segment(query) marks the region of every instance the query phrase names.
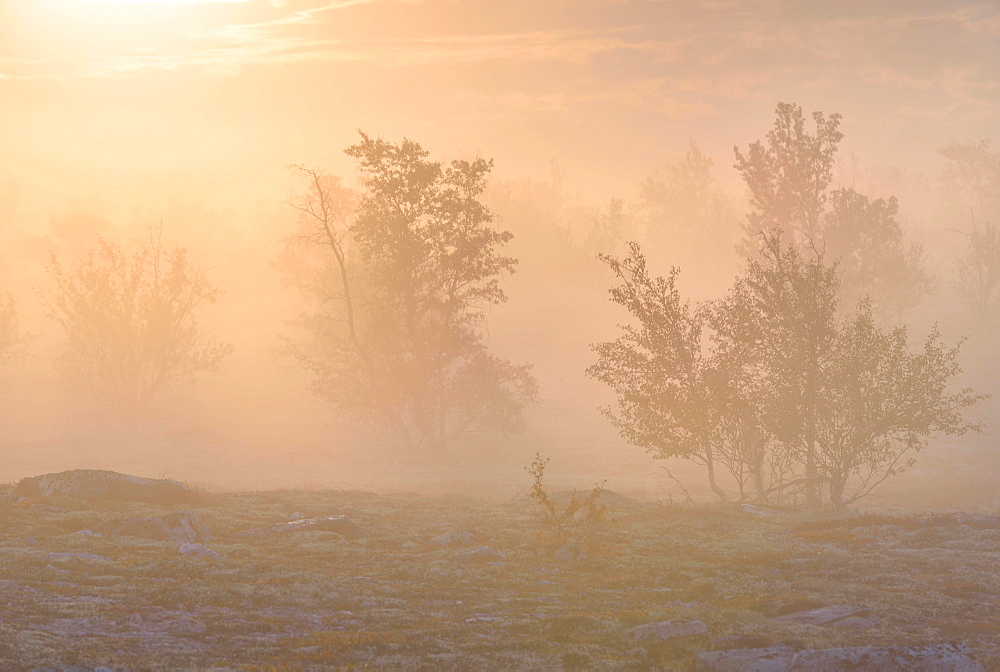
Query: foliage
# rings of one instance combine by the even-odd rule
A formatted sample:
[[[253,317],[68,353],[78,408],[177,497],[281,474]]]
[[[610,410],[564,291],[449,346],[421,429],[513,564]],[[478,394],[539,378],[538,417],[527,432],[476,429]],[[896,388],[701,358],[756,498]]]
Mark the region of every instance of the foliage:
[[[626,308],[637,321],[636,325],[624,325],[619,339],[594,345],[598,361],[587,370],[588,375],[610,386],[618,396],[617,409],[605,408],[604,412],[628,442],[644,448],[660,458],[681,457],[705,464],[712,487],[722,498],[726,495],[715,483],[714,465],[719,408],[710,400],[711,390],[706,383],[706,360],[702,351],[704,312],[683,301],[676,286],[679,271],[675,268],[665,277],[651,277],[639,244],[632,242],[629,248],[629,256],[620,259],[606,254],[601,257],[621,284],[610,289],[612,301]]]
[[[303,215],[302,241],[324,251],[326,263],[319,281],[311,289],[321,301],[320,309],[299,322],[306,328],[307,339],[292,346],[293,355],[314,374],[314,390],[341,406],[396,429],[412,448],[426,444],[440,449],[463,432],[494,429],[513,431],[519,427],[524,406],[537,397],[537,387],[528,365],[515,365],[489,352],[485,332],[488,309],[507,300],[499,279],[512,273],[518,260],[500,254],[512,234],[492,227],[493,216],[480,200],[492,163],[486,160],[454,161],[448,166],[426,160],[428,152],[408,139],[397,145],[361,134],[361,141],[345,150],[358,161],[364,186],[355,208],[340,183],[317,171],[303,169],[310,179],[310,193],[298,206]]]
[[[766,143],[754,141],[745,154],[736,148],[736,166],[749,188],[751,209],[746,222],[741,249],[749,259],[759,259],[767,253],[765,240],[779,239],[803,252],[811,251],[839,262],[843,277],[841,285],[846,300],[842,305],[849,306],[863,296],[870,296],[879,308],[898,313],[915,305],[923,295],[933,290],[935,284],[924,269],[923,250],[917,243],[904,244],[902,229],[897,220],[898,204],[895,198],[872,200],[850,188],[830,189],[838,145],[844,135],[839,131],[840,114],[812,113],[815,129],[811,135],[806,129],[802,109],[795,104],[778,103],[774,129],[767,134]]]
[[[706,466],[710,486],[724,501],[728,497],[715,469],[720,464],[737,483],[741,500],[752,496],[759,501],[800,490],[811,507],[820,503],[824,486],[832,503],[843,505],[865,495],[885,479],[902,470],[933,435],[958,435],[979,427],[963,421],[960,411],[986,397],[965,390],[950,394],[946,387],[959,374],[958,347],[944,347],[936,330],[927,337],[922,353],[910,354],[905,327],[886,332],[875,323],[870,302],[862,301],[855,317],[839,321],[838,270],[819,254],[807,255],[770,237],[762,246],[762,259],[753,259],[723,300],[692,306],[676,290],[677,268],[666,277],[651,277],[640,247],[634,243],[627,259],[603,258],[621,284],[611,289],[612,300],[628,310],[633,320],[616,340],[595,345],[597,360],[587,374],[609,385],[618,397],[617,408],[605,410],[626,440],[660,457],[680,457]]]
[[[750,260],[746,273],[736,280],[728,301],[717,306],[715,324],[720,351],[739,352],[746,361],[757,365],[757,376],[767,404],[766,428],[804,468],[805,494],[808,505],[816,505],[819,501],[815,437],[824,352],[828,351],[836,335],[835,320],[839,285],[836,267],[825,264],[821,255],[806,255],[791,245],[784,247],[778,237],[764,240],[762,259]]]
[[[934,290],[936,282],[925,271],[925,255],[922,246],[916,242],[904,245],[902,228],[897,219],[899,205],[896,197],[871,199],[851,189],[833,190],[830,195],[830,209],[824,221],[823,239],[826,255],[838,261],[843,293],[843,306],[853,305],[864,296],[870,297],[874,304],[895,312],[916,305],[922,296]]]
[[[232,346],[214,341],[201,326],[200,313],[206,304],[214,304],[221,292],[208,281],[204,271],[193,268],[185,248],[163,249],[159,231],[154,231],[149,241],[141,243],[131,255],[120,246],[101,239],[98,249],[90,251],[76,267],[67,270],[53,254],[47,269],[53,285],[45,293],[49,316],[61,326],[65,340],[58,362],[62,375],[94,396],[106,408],[122,414],[138,413],[151,405],[179,379],[189,378],[200,372],[217,370],[223,359],[234,351]]]
[[[745,154],[735,147],[736,167],[749,188],[752,211],[747,218],[745,250],[749,255],[757,250],[758,232],[780,232],[781,237],[796,245],[817,244],[838,144],[843,136],[839,129],[841,114],[826,115],[818,111],[811,114],[816,130],[812,135],[805,129],[805,120],[801,107],[787,103],[778,103],[774,127],[766,136],[766,145],[759,141],[753,142]]]
[[[606,517],[606,509],[600,502],[605,490],[606,480],[596,484],[592,490],[583,497],[574,492],[567,503],[561,507],[546,490],[543,483],[544,473],[550,460],[537,453],[534,460],[524,468],[533,478],[532,488],[530,496],[541,508],[542,539],[557,548],[570,541],[575,541],[586,547],[590,546],[605,523]]]
[[[821,412],[817,414],[816,440],[818,469],[828,483],[831,502],[843,506],[867,494],[884,480],[913,464],[913,453],[923,448],[932,435],[962,435],[970,430],[981,431],[981,426],[963,421],[961,410],[989,397],[977,395],[967,388],[951,394],[946,391],[947,384],[962,371],[958,363],[959,346],[945,346],[936,327],[931,331],[919,352],[909,353],[907,328],[902,325],[886,332],[876,324],[870,301],[861,301],[854,317],[844,321],[824,360],[823,381],[819,395]],[[845,492],[852,476],[854,480],[853,491]]]

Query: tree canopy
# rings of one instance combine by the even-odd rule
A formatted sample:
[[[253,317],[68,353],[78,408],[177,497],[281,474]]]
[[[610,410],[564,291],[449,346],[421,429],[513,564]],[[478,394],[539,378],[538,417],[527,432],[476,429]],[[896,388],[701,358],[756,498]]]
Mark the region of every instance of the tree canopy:
[[[98,249],[89,251],[75,267],[67,268],[53,255],[47,268],[52,284],[45,292],[48,314],[62,329],[64,340],[58,362],[61,373],[74,384],[80,386],[106,408],[125,415],[143,412],[180,379],[192,377],[199,372],[216,370],[234,348],[213,339],[200,323],[203,306],[215,303],[221,292],[207,280],[205,272],[193,266],[185,248],[164,249],[158,230],[130,254],[124,247],[101,239]]]
[[[293,345],[293,353],[314,375],[314,390],[334,401],[340,407],[357,411],[378,423],[394,427],[411,447],[429,445],[441,449],[463,432],[493,429],[512,431],[519,427],[524,406],[538,395],[530,365],[516,365],[489,351],[485,328],[489,308],[507,300],[500,279],[512,273],[518,261],[500,252],[513,236],[492,226],[493,216],[480,199],[493,163],[483,159],[453,161],[448,165],[427,160],[428,152],[410,139],[395,144],[361,133],[361,140],[345,151],[357,161],[363,188],[352,207],[338,182],[317,171],[306,169],[311,190],[298,206],[303,215],[303,239],[319,246],[326,253],[325,282],[315,285],[324,303],[301,321],[307,336]]]
[[[870,493],[880,482],[910,465],[912,456],[933,436],[961,434],[980,427],[963,419],[960,412],[985,397],[969,390],[951,391],[948,387],[959,373],[958,346],[946,346],[936,329],[927,336],[920,351],[911,352],[905,326],[886,331],[875,322],[870,301],[862,300],[853,316],[840,320],[839,273],[819,255],[807,255],[773,237],[721,300],[694,305],[683,300],[676,286],[678,268],[663,277],[650,276],[642,250],[634,243],[627,258],[603,257],[619,284],[611,289],[611,300],[625,308],[633,320],[615,340],[595,344],[597,360],[587,373],[610,386],[617,396],[617,406],[605,410],[626,440],[662,458],[680,457],[706,466],[710,487],[726,501],[725,482],[736,484],[740,499],[797,498],[812,507],[825,497],[839,507]]]
[[[814,132],[809,132],[801,106],[779,102],[773,128],[763,141],[753,141],[745,153],[735,147],[736,166],[748,188],[751,208],[747,216],[740,250],[750,260],[765,254],[766,240],[777,238],[801,251],[811,250],[839,263],[842,289],[847,307],[863,296],[870,296],[881,311],[892,315],[913,306],[935,286],[925,269],[923,248],[917,242],[905,242],[904,232],[898,221],[898,203],[894,197],[872,199],[850,187],[831,188],[838,145],[844,136],[840,129],[841,115],[817,112],[812,113]]]

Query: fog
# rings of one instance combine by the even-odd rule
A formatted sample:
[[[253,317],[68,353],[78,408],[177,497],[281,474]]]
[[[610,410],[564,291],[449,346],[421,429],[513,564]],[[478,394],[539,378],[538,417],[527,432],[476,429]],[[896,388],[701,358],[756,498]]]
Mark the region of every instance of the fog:
[[[596,254],[623,254],[627,240],[640,240],[656,274],[680,266],[679,287],[693,301],[721,298],[745,264],[737,248],[751,204],[732,152],[766,137],[781,101],[843,117],[831,189],[849,186],[871,199],[897,197],[904,242],[922,244],[935,289],[887,321],[908,323],[917,341],[937,322],[949,342],[965,336],[960,382],[986,394],[997,390],[996,317],[977,321],[955,292],[955,265],[973,229],[998,213],[946,179],[948,144],[1000,138],[996,13],[958,3],[863,3],[821,8],[817,3],[645,2],[520,3],[254,1],[116,2],[0,0],[0,291],[12,295],[26,343],[24,358],[0,370],[0,482],[80,467],[173,478],[211,491],[289,488],[331,488],[512,497],[531,486],[524,468],[537,452],[552,458],[550,476],[558,486],[586,488],[605,478],[613,491],[646,501],[685,497],[663,464],[700,500],[712,499],[699,467],[674,459],[661,463],[622,438],[600,409],[615,403],[614,392],[585,373],[595,360],[592,344],[613,339],[629,316],[608,298],[614,279]],[[477,431],[450,442],[446,451],[415,450],[310,391],[310,374],[282,351],[310,300],[299,285],[308,254],[293,244],[309,182],[294,164],[334,174],[359,194],[366,189],[346,148],[358,142],[358,130],[391,143],[418,141],[434,162],[484,157],[494,162],[482,200],[513,238],[502,252],[519,260],[514,275],[500,280],[508,300],[489,309],[485,329],[490,352],[532,367],[539,391],[516,433]],[[103,239],[131,250],[159,226],[165,247],[180,246],[222,295],[198,313],[207,334],[233,349],[217,368],[178,380],[139,418],[108,413],[89,390],[70,384],[54,365],[66,337],[46,312],[50,258],[72,269]],[[996,508],[996,401],[985,400],[967,412],[968,419],[987,423],[982,433],[932,439],[911,470],[887,482],[869,502],[876,507]],[[685,182],[680,168],[692,152],[709,161],[710,182]]]
[[[1000,350],[1000,5],[962,0],[0,0],[0,670],[361,669],[396,670],[1000,670]]]

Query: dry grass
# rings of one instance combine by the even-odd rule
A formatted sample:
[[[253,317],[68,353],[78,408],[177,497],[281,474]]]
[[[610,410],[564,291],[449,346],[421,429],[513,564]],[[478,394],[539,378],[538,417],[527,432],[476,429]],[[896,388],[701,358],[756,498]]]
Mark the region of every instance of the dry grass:
[[[99,538],[72,534],[105,519],[159,514],[164,509],[138,504],[92,504],[74,500],[33,501],[0,507],[0,553],[5,571],[0,579],[0,669],[69,665],[156,669],[223,667],[284,670],[363,667],[422,669],[689,669],[698,651],[782,643],[800,647],[966,642],[987,667],[1000,660],[1000,526],[987,517],[972,518],[865,515],[843,517],[788,515],[778,519],[753,517],[737,509],[613,502],[603,544],[583,561],[559,562],[538,540],[538,518],[531,500],[491,503],[458,497],[380,496],[358,492],[275,492],[206,496],[193,511],[214,530],[220,561],[178,556],[176,545],[132,538]],[[286,519],[297,511],[307,516],[346,514],[369,531],[371,536],[349,542],[332,533],[300,533],[270,540],[241,537],[239,532]],[[882,622],[869,629],[808,626],[776,618],[800,609],[833,604],[865,604]],[[632,626],[674,618],[702,620],[711,633],[641,646],[625,633]],[[473,564],[457,561],[463,548],[433,546],[428,540],[448,530],[465,531],[505,556],[503,562]]]

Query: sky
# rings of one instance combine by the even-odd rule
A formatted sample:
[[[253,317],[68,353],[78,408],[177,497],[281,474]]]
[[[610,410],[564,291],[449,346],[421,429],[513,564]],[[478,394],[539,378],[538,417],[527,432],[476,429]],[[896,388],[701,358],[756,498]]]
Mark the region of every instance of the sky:
[[[348,174],[353,168],[341,151],[357,138],[356,129],[398,141],[403,136],[419,141],[438,159],[477,154],[495,158],[497,176],[547,175],[554,159],[587,194],[625,196],[652,167],[679,156],[692,138],[727,171],[732,165],[733,148],[764,136],[778,101],[798,102],[804,109],[843,113],[844,150],[873,165],[892,165],[930,174],[941,168],[937,149],[949,142],[998,136],[1000,129],[1000,9],[995,2],[905,0],[840,2],[719,0],[0,0],[0,151],[6,159],[0,178],[47,182],[58,192],[107,192],[139,180],[180,179],[258,195],[278,186],[293,161]]]
[[[273,351],[295,306],[273,267],[295,225],[295,211],[286,204],[302,196],[304,185],[294,163],[353,178],[355,165],[342,151],[358,139],[358,130],[396,142],[408,136],[440,160],[478,155],[492,158],[497,179],[550,178],[555,161],[568,189],[590,208],[619,196],[634,205],[641,182],[655,167],[680,160],[692,140],[715,161],[716,177],[739,208],[741,188],[732,153],[767,134],[779,101],[843,116],[840,157],[896,191],[870,196],[898,195],[906,229],[948,264],[960,237],[951,231],[929,238],[922,226],[965,227],[924,207],[945,163],[938,150],[949,143],[1000,137],[1000,3],[937,0],[830,1],[683,0],[0,0],[0,246],[0,291],[14,294],[26,331],[40,335],[20,376],[36,388],[7,387],[18,403],[0,411],[21,420],[7,435],[22,462],[5,466],[8,478],[64,467],[67,453],[80,464],[155,473],[169,460],[173,475],[244,484],[284,469],[286,485],[321,463],[302,460],[277,463],[288,450],[329,450],[328,408],[310,397],[304,374],[275,361]],[[192,403],[192,427],[168,426],[164,445],[186,446],[183,456],[157,449],[150,463],[121,463],[135,437],[85,425],[86,414],[64,423],[49,391],[59,389],[46,352],[59,344],[38,297],[50,251],[70,260],[94,246],[96,232],[122,243],[143,237],[160,221],[169,244],[182,244],[226,293],[205,319],[237,352],[220,375],[203,379]],[[597,409],[607,391],[583,377],[593,343],[615,327],[603,281],[581,288],[577,277],[556,277],[545,287],[530,286],[560,255],[521,247],[522,270],[510,285],[511,300],[490,319],[492,344],[515,361],[535,361],[544,399],[531,433],[513,448],[529,456],[542,445],[619,464],[624,454],[599,450],[618,440]],[[625,461],[640,475],[649,472],[648,458],[638,450]],[[521,210],[497,215],[530,219],[537,211],[523,204]],[[523,477],[520,458],[504,462],[515,480]],[[65,399],[66,413],[75,418],[78,399]],[[215,473],[203,467],[209,453],[219,461]],[[577,215],[573,224],[588,228],[591,214]],[[95,462],[99,449],[123,446]],[[243,458],[237,475],[231,456]]]

